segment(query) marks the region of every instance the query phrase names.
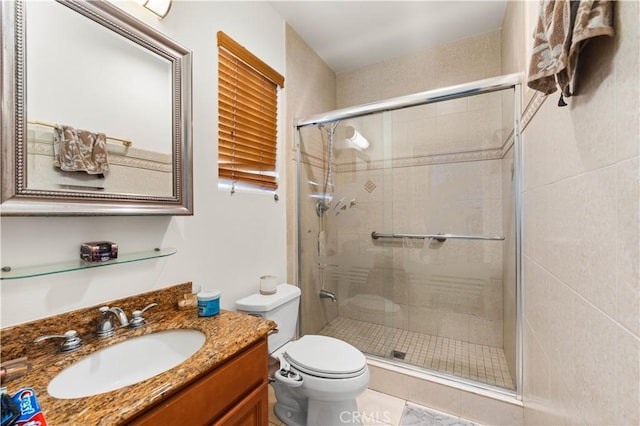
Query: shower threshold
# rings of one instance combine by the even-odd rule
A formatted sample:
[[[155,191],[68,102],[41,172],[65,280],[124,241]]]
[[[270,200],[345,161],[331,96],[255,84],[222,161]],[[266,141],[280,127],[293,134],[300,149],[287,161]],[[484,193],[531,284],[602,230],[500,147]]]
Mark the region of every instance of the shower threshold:
[[[318,334],[334,337],[349,343],[365,353],[448,374],[511,390],[515,389],[503,348],[471,343],[449,338],[420,333],[342,317],[337,317],[321,330]],[[405,357],[395,356],[401,354]]]

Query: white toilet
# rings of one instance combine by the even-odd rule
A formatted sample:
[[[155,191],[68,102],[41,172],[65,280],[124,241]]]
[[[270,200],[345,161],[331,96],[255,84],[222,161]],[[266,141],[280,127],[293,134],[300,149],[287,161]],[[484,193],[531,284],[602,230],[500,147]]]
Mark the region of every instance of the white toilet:
[[[301,292],[298,287],[287,284],[279,284],[274,295],[253,294],[236,302],[236,308],[240,311],[272,320],[278,324],[278,332],[268,337],[268,349],[271,356],[280,362],[279,369],[275,372],[273,385],[277,402],[274,410],[279,419],[289,426],[324,426],[361,424],[356,401],[356,397],[366,390],[369,382],[369,373],[365,357],[358,349],[343,341],[331,337],[315,335],[306,335],[295,341],[291,341],[295,334]]]

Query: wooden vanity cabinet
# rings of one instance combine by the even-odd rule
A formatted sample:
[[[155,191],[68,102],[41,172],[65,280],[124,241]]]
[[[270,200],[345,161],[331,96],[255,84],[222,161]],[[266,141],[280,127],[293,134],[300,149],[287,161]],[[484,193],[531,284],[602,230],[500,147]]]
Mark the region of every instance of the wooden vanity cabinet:
[[[267,339],[263,339],[244,350],[181,390],[147,410],[138,417],[126,424],[140,426],[211,425],[237,425],[248,426],[267,425],[268,418]]]

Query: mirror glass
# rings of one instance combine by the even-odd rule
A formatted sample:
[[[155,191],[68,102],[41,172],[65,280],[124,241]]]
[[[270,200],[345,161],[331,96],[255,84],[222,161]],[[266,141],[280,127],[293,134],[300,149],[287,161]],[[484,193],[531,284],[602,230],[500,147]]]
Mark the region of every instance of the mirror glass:
[[[15,21],[10,21],[3,3],[3,26],[8,23],[14,31],[15,68],[9,71],[14,74],[15,100],[12,116],[4,122],[15,123],[12,130],[15,147],[3,146],[3,154],[14,152],[15,164],[8,164],[14,175],[3,172],[2,215],[43,214],[192,214],[191,199],[190,52],[148,26],[106,2],[58,1],[15,1]],[[10,132],[3,125],[3,135]],[[10,88],[3,85],[3,94]]]

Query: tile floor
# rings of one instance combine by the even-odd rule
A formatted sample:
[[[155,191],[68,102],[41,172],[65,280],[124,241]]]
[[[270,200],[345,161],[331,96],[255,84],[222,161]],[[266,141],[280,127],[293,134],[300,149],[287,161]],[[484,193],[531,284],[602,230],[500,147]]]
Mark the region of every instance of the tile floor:
[[[405,353],[403,362],[421,367],[454,375],[509,389],[514,389],[514,384],[510,374],[505,355],[502,348],[470,343],[453,339],[424,334],[341,317],[337,317],[321,330],[318,334],[334,337],[348,342],[363,352],[389,358],[392,350]]]
[[[424,426],[479,426],[478,424],[424,407],[404,400],[368,389],[357,399],[363,426],[411,426],[415,425]],[[284,426],[285,424],[279,420],[272,410],[275,404],[275,395],[271,386],[269,386],[269,426]],[[340,426],[338,425],[322,425],[326,426]]]

